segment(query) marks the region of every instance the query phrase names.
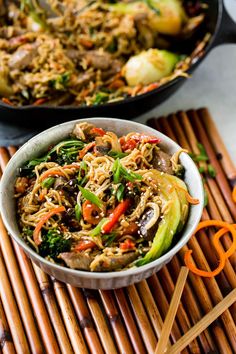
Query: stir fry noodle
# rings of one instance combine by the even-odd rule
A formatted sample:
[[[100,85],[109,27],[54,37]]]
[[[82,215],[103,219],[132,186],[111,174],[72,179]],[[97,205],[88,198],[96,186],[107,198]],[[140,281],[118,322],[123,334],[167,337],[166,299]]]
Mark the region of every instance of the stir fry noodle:
[[[162,150],[160,141],[157,137],[135,132],[119,137],[113,132],[107,131],[86,122],[76,124],[70,137],[49,148],[44,156],[30,160],[20,170],[20,174],[15,183],[17,210],[22,237],[43,257],[71,268],[92,271],[112,271],[142,265],[154,260],[169,250],[178,237],[188,217],[189,203],[196,204],[197,200],[190,197],[183,179],[185,168],[178,162],[180,151],[171,156]]]

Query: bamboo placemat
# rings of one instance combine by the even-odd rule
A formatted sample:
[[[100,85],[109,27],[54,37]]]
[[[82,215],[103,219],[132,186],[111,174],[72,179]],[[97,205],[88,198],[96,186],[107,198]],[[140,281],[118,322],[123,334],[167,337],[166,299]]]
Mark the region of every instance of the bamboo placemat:
[[[193,249],[193,262],[200,268],[209,270],[217,265],[217,258],[211,243],[212,233],[201,232],[197,237],[192,237],[188,244],[181,249],[171,262],[156,274],[147,279],[123,289],[107,291],[101,290],[97,291],[75,288],[51,278],[43,272],[27,258],[15,242],[11,240],[7,233],[1,218],[0,220],[0,354],[29,353],[65,353],[96,354],[105,353],[109,354],[122,353],[154,353],[169,306],[185,253],[189,249]],[[231,223],[236,221],[236,205],[232,202],[231,190],[236,181],[236,170],[231,160],[209,113],[205,108],[195,111],[182,112],[158,119],[153,118],[148,121],[149,125],[166,134],[190,151],[199,154],[198,142],[204,145],[211,164],[216,171],[216,177],[212,178],[205,172],[203,174],[205,187],[208,197],[208,203],[203,213],[202,219],[220,219]],[[178,353],[183,337],[196,324],[217,305],[220,306],[222,301],[236,286],[236,253],[226,263],[224,270],[216,278],[201,278],[190,272],[187,279],[171,332],[167,353]],[[226,309],[213,323],[185,347],[184,346],[181,353],[236,353],[236,301],[232,306]],[[0,176],[11,156],[16,152],[16,147],[0,148]],[[222,248],[227,249],[231,244],[231,237],[226,234],[222,239]],[[202,171],[207,170],[207,163],[202,161],[198,163]],[[175,347],[170,347],[176,342]]]

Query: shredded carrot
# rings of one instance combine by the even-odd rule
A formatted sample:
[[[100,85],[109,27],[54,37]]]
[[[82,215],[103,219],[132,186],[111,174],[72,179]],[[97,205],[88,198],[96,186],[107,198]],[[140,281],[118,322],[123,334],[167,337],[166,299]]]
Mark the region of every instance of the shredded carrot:
[[[204,228],[212,226],[217,226],[222,227],[218,232],[214,234],[213,239],[213,245],[215,249],[219,256],[219,265],[215,270],[211,271],[205,271],[197,268],[191,261],[190,257],[192,253],[192,250],[188,250],[185,254],[184,259],[186,266],[194,273],[200,276],[205,277],[213,277],[220,273],[224,267],[227,258],[231,256],[235,252],[236,248],[236,224],[233,225],[223,221],[217,220],[205,220],[207,221],[200,222],[196,230],[196,232]],[[228,230],[231,233],[233,238],[233,242],[230,248],[226,252],[220,247],[219,240]]]
[[[199,199],[195,198],[194,198],[189,194],[187,190],[183,188],[176,184],[174,184],[174,187],[181,190],[185,192],[187,201],[191,204],[194,205],[200,204],[199,203]]]
[[[232,234],[233,240],[231,247],[225,252],[225,257],[228,258],[232,255],[233,255],[236,250],[236,238],[234,234]],[[226,228],[222,228],[215,234],[215,238],[218,239],[222,236],[227,232],[228,232],[228,229]],[[231,225],[236,229],[236,224]]]
[[[151,91],[159,87],[159,84],[157,83],[153,83],[143,88],[142,93],[146,93]]]
[[[193,198],[186,190],[186,198],[189,203],[193,205],[195,205],[199,204],[199,199],[195,198]]]
[[[39,194],[39,201],[43,201],[45,198],[45,194],[46,196],[45,190],[41,190],[43,191]]]
[[[50,169],[42,173],[42,175],[40,177],[40,181],[42,181],[50,176],[55,175],[57,175],[62,176],[67,178],[66,173],[65,175],[64,171],[57,169],[59,170],[50,170]]]
[[[80,151],[79,155],[80,159],[84,159],[83,158],[90,149],[91,149],[96,145],[95,142],[92,142],[88,144]]]
[[[55,208],[50,211],[45,215],[42,218],[37,224],[34,230],[33,234],[33,238],[36,245],[38,246],[40,245],[42,241],[40,233],[41,230],[46,221],[50,219],[53,215],[58,214],[65,211],[66,210],[64,206],[60,206]]]
[[[14,105],[8,98],[3,97],[2,100],[2,102],[11,106],[15,106]]]
[[[77,252],[80,252],[84,250],[88,250],[87,249],[96,247],[96,243],[92,241],[81,241],[75,248],[74,250]]]
[[[89,40],[90,39],[80,38],[79,43],[85,47],[85,48],[90,49],[92,48],[94,44],[93,41]]]
[[[236,186],[234,186],[232,193],[232,198],[234,202],[235,204],[236,202]]]
[[[36,100],[33,104],[35,106],[39,106],[46,102],[47,100],[47,98],[40,98]]]

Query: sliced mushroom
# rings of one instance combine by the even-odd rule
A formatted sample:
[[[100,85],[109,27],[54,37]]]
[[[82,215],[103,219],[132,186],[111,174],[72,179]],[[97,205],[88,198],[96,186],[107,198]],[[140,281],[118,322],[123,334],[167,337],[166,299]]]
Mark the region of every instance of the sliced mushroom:
[[[158,205],[154,203],[148,203],[147,205],[148,207],[143,214],[140,221],[140,228],[139,230],[142,237],[149,241],[152,241],[155,235],[157,228],[157,224],[159,217],[160,213]]]
[[[57,189],[55,190],[59,189],[59,190],[63,188],[67,182],[67,180],[63,177],[59,176],[61,177],[57,177],[55,180],[54,185],[54,189]]]
[[[151,162],[154,168],[160,171],[168,174],[173,175],[173,172],[171,160],[171,156],[164,152],[160,150],[156,152],[155,153],[152,162]]]
[[[90,270],[90,265],[94,258],[95,257],[93,257],[86,253],[72,252],[66,252],[62,253],[57,257],[63,260],[69,268],[76,269],[86,270]]]
[[[90,270],[92,271],[103,272],[116,270],[121,269],[125,267],[130,263],[134,261],[138,256],[138,251],[131,251],[133,252],[128,252],[121,255],[118,255],[108,256],[104,254],[96,256],[95,258],[90,265]]]
[[[100,155],[107,155],[111,148],[111,145],[106,142],[104,142],[102,137],[97,137],[95,138],[96,144],[95,149],[99,156]]]
[[[94,51],[90,51],[86,53],[86,58],[88,61],[89,65],[90,65],[96,69],[104,70],[108,69],[111,65],[112,61],[112,59],[109,53],[101,53]]]

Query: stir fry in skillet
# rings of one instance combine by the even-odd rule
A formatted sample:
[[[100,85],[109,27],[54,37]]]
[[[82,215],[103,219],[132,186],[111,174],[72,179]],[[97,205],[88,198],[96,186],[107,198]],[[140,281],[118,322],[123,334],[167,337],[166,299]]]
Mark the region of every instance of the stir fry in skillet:
[[[192,38],[194,34],[204,20],[204,4],[198,1],[183,3],[179,0],[96,1],[86,0],[65,0],[61,1],[55,0],[40,1],[34,0],[8,1],[0,0],[0,97],[3,102],[14,105],[71,105],[78,106],[97,105],[115,101],[145,93],[181,75],[186,75],[186,71],[194,60],[196,52],[191,54],[183,49],[186,39]]]

